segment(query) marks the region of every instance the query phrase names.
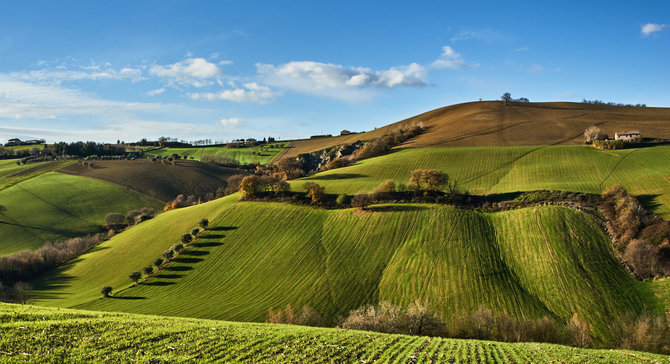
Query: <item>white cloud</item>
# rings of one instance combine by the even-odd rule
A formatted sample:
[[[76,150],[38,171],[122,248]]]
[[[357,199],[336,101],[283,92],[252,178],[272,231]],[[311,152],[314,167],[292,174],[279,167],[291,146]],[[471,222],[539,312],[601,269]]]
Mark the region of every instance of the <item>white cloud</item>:
[[[163,87],[161,88],[152,90],[147,92],[147,95],[152,96],[160,95],[161,94],[165,92],[165,87]]]
[[[528,68],[527,69],[528,72],[536,74],[541,73],[544,71],[544,67],[538,64],[534,64]]]
[[[432,67],[439,69],[443,69],[447,68],[456,70],[472,68],[480,66],[477,64],[470,64],[465,62],[460,54],[456,52],[449,46],[443,46],[443,52],[439,59],[435,60],[432,64]]]
[[[77,69],[69,69],[65,66],[59,66],[54,69],[43,69],[24,72],[19,72],[9,73],[8,76],[12,78],[30,82],[50,83],[59,84],[66,81],[95,80],[125,80],[133,82],[137,82],[145,79],[142,75],[142,70],[138,68],[131,68],[127,67],[117,71],[108,64],[104,64],[104,68],[98,65],[82,66]]]
[[[268,87],[259,85],[255,82],[250,83],[246,83],[243,88],[237,88],[229,90],[225,90],[214,93],[191,93],[189,96],[194,100],[204,100],[208,101],[223,100],[236,102],[240,103],[247,102],[262,104],[269,102],[282,94],[282,93],[273,91]]]
[[[426,71],[425,67],[415,63],[405,66],[392,67],[386,70],[375,71],[364,67],[347,68],[341,65],[309,61],[295,61],[280,65],[256,64],[258,72],[263,82],[278,88],[291,90],[303,93],[350,101],[369,99],[373,94],[362,89],[369,88],[385,89],[398,87],[419,86],[425,86],[425,79]]]
[[[162,104],[113,101],[95,98],[75,89],[65,88],[59,85],[31,83],[8,75],[0,75],[0,118],[25,119],[52,119],[70,115],[90,115],[113,114],[132,111],[136,112],[160,109]]]
[[[223,74],[223,70],[219,68],[216,64],[209,62],[203,58],[190,58],[183,61],[172,64],[167,66],[155,65],[149,69],[149,73],[156,76],[167,79],[170,85],[188,85],[196,87],[210,86],[214,83],[210,80]]]
[[[240,126],[241,124],[241,120],[238,118],[224,118],[220,120],[220,122],[224,127],[231,128],[235,128]]]
[[[670,27],[670,25],[668,24],[661,24],[647,23],[641,27],[641,34],[644,38],[654,33],[656,33]]]

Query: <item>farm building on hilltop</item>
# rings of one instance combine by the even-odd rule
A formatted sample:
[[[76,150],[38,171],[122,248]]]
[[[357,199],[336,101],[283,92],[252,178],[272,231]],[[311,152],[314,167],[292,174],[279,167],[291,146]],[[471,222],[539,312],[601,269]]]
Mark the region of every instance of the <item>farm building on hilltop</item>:
[[[640,142],[643,140],[639,131],[626,131],[628,132],[615,133],[615,140],[621,140],[629,142]]]

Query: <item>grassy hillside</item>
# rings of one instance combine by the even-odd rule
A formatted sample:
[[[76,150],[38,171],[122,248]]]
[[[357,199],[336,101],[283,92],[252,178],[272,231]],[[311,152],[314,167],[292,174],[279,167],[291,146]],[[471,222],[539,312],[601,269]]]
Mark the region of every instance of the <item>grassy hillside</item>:
[[[74,163],[74,161],[54,161],[37,163],[33,163],[26,165],[16,165],[17,159],[10,159],[6,160],[0,160],[0,190],[37,176],[47,172],[54,171]]]
[[[178,148],[162,148],[146,152],[145,155],[150,156],[170,156],[175,153],[181,156],[187,156],[188,159],[201,160],[202,154],[222,156],[236,160],[241,164],[249,164],[255,162],[262,164],[269,162],[278,154],[279,154],[288,143],[284,142],[269,143],[282,147],[278,148],[271,148],[258,146],[247,148],[208,147]],[[252,153],[258,153],[253,156]]]
[[[293,190],[301,190],[305,180],[311,180],[326,187],[326,193],[338,194],[342,193],[355,194],[362,190],[370,191],[387,179],[394,179],[398,182],[407,183],[412,169],[439,169],[448,173],[461,188],[475,194],[499,193],[548,189],[593,193],[600,193],[602,189],[615,184],[621,184],[631,193],[640,197],[644,204],[666,218],[670,218],[670,146],[660,146],[610,151],[599,150],[583,146],[549,146],[545,147],[441,148],[409,148],[382,156],[364,160],[348,167],[331,170],[300,180],[292,181]]]
[[[119,186],[109,183],[92,179],[53,172],[46,172],[0,191],[0,201],[8,210],[0,216],[0,256],[25,249],[34,249],[46,242],[99,232],[105,215],[110,212],[118,212],[122,213],[143,207],[159,208],[163,205],[156,200]],[[31,167],[23,167],[22,171],[28,171]]]
[[[322,210],[283,204],[253,203],[235,203],[236,195],[213,202],[169,212],[116,236],[79,260],[34,283],[36,304],[102,310],[249,321],[264,321],[269,307],[279,308],[289,303],[296,307],[308,304],[332,320],[362,305],[386,300],[405,305],[417,299],[428,301],[447,319],[459,313],[474,311],[481,305],[519,317],[549,316],[564,321],[578,311],[594,325],[594,331],[601,340],[607,340],[606,324],[624,313],[655,306],[656,302],[647,287],[631,278],[612,256],[609,241],[594,219],[582,213],[560,207],[545,207],[485,215],[437,205],[383,205],[364,215],[352,214],[352,210]],[[99,291],[103,285],[110,285],[118,291],[130,285],[128,274],[150,263],[202,218],[208,217],[214,226],[198,243],[154,278],[118,294],[116,299],[101,299]]]
[[[214,193],[221,186],[226,186],[226,179],[236,174],[244,173],[238,169],[226,168],[193,161],[176,161],[174,165],[169,163],[154,162],[144,159],[137,160],[108,160],[94,161],[94,168],[78,164],[73,164],[60,170],[65,173],[94,178],[124,186],[162,201],[170,201],[180,194],[202,197],[209,193]]]
[[[664,362],[669,360],[667,356],[620,350],[589,350],[549,344],[525,343],[513,344],[472,340],[461,340],[384,334],[347,330],[280,325],[242,323],[124,314],[118,314],[0,304],[0,328],[5,334],[0,337],[0,361],[55,362],[129,361],[150,362],[215,361],[230,362],[403,362],[473,362],[518,363],[533,362],[595,363],[621,363]]]
[[[404,125],[421,122],[429,131],[407,142],[404,147],[447,146],[451,147],[482,146],[517,146],[528,145],[583,144],[583,132],[588,126],[597,125],[612,137],[616,131],[638,130],[646,137],[670,139],[670,108],[648,108],[620,107],[561,102],[553,103],[510,103],[506,106],[503,102],[497,101],[458,104],[434,110],[364,133],[337,137],[294,141],[277,158],[290,157],[340,144],[363,140],[375,139]]]

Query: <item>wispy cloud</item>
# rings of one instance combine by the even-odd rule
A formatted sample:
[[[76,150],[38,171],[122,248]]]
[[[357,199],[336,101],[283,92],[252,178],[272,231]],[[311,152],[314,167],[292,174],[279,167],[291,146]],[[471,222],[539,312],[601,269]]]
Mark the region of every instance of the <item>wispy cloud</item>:
[[[61,65],[55,68],[48,68],[23,72],[15,72],[7,74],[12,78],[30,82],[51,83],[58,84],[68,81],[93,80],[124,80],[134,82],[144,80],[142,69],[138,68],[126,67],[119,69],[115,69],[108,64],[103,65],[95,65],[74,67],[74,68]]]
[[[665,29],[670,28],[670,24],[662,24],[648,23],[641,26],[641,34],[643,37],[647,37],[652,34],[657,33]]]
[[[480,65],[475,63],[471,64],[465,62],[460,54],[456,52],[449,46],[444,46],[442,55],[436,60],[432,63],[432,67],[439,69],[443,69],[447,68],[456,70],[463,69],[478,67]]]
[[[271,90],[269,87],[260,85],[254,82],[244,84],[244,87],[240,88],[230,89],[212,93],[193,93],[189,94],[190,98],[194,100],[204,100],[208,101],[223,100],[241,103],[248,102],[262,104],[267,103],[277,98],[282,93]]]
[[[510,37],[502,32],[493,30],[462,30],[455,35],[450,39],[452,43],[468,40],[474,39],[486,42],[498,42],[508,40]]]
[[[160,109],[163,105],[155,103],[145,103],[114,101],[95,98],[81,91],[52,84],[43,84],[27,82],[20,78],[18,79],[11,75],[0,75],[0,118],[19,119],[52,119],[72,115],[96,115],[132,111],[136,112]]]
[[[203,58],[188,58],[186,60],[169,65],[153,65],[149,70],[150,74],[167,80],[169,85],[189,86],[198,87],[208,86],[213,84],[212,80],[223,74],[223,70],[216,64],[210,62]]]
[[[221,125],[228,128],[236,128],[240,126],[241,124],[241,120],[238,118],[224,118],[220,120]]]
[[[427,72],[424,66],[414,63],[403,66],[397,66],[384,70],[373,70],[362,67],[347,67],[337,64],[308,61],[295,61],[280,65],[262,64],[256,64],[260,79],[265,83],[280,89],[290,90],[298,92],[349,101],[358,101],[371,98],[372,94],[363,90],[367,88],[384,89],[403,87],[420,87],[426,85],[425,77]]]

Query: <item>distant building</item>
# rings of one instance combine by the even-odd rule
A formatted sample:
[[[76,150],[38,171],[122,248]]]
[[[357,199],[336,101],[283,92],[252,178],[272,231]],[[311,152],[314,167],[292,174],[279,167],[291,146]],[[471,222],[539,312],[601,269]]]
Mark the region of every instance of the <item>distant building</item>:
[[[351,134],[351,131],[345,129],[341,131],[340,134],[341,135],[347,135]]]
[[[21,145],[21,140],[17,138],[12,138],[14,139],[9,139],[5,146],[12,146]]]
[[[624,141],[637,143],[642,141],[642,139],[641,135],[639,131],[626,131],[628,132],[615,133],[615,140],[622,140]]]

